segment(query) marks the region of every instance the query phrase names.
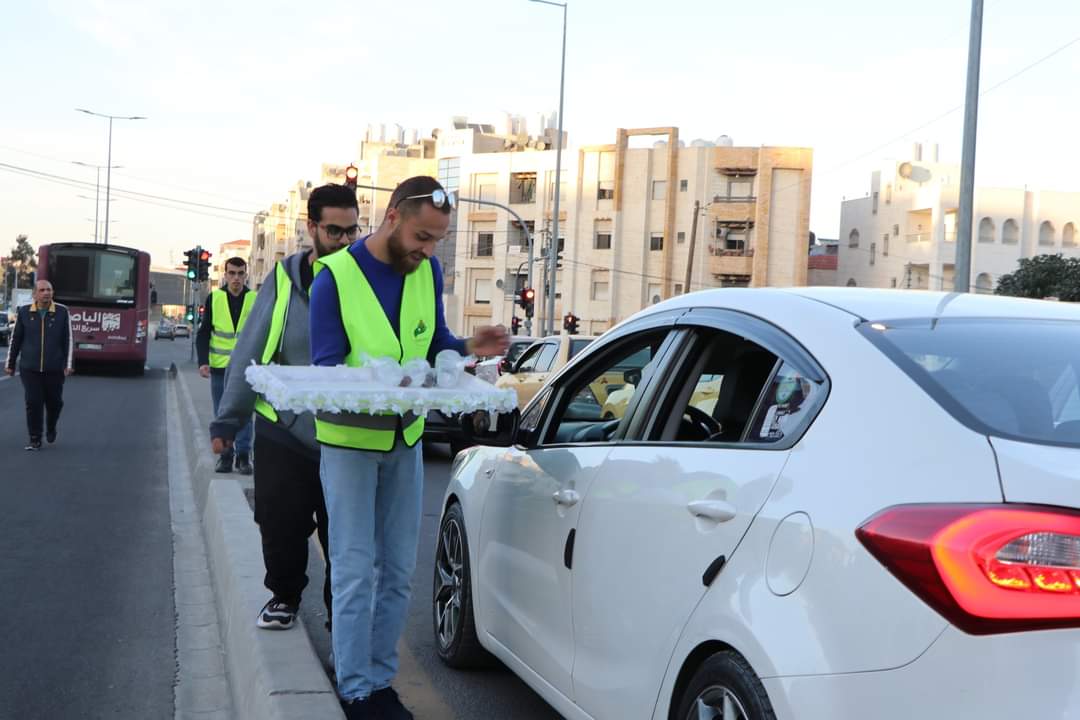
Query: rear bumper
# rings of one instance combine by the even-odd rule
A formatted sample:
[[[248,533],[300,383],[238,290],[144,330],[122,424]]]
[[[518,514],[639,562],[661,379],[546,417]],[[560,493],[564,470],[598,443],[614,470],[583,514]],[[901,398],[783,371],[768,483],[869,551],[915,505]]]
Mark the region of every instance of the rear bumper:
[[[878,720],[909,720],[913,717],[938,718],[978,718],[982,720],[1009,720],[1020,717],[1080,718],[1080,630],[1061,630],[978,637],[967,635],[949,626],[924,654],[908,665],[893,670],[839,675],[774,678],[762,680],[780,720],[831,720],[871,718]]]
[[[128,345],[118,346],[103,345],[101,350],[81,347],[77,341],[73,354],[74,360],[79,361],[130,362],[145,361],[147,356],[147,346],[145,342],[140,345],[132,346]]]

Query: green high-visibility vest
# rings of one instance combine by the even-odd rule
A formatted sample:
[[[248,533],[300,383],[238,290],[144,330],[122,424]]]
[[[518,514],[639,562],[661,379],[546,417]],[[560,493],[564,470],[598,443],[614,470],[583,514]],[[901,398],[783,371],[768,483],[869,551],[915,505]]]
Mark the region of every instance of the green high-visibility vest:
[[[245,293],[239,323],[234,327],[228,301],[227,290],[217,289],[211,293],[211,310],[213,323],[209,347],[210,368],[223,369],[227,367],[232,353],[236,345],[237,339],[255,302],[256,293],[252,292]]]
[[[390,357],[402,363],[419,358],[426,358],[433,338],[436,322],[436,301],[433,271],[430,261],[426,260],[414,271],[406,276],[400,305],[399,326],[400,335],[395,333],[373,289],[352,254],[346,250],[330,255],[318,262],[333,274],[337,289],[342,321],[350,348],[344,364],[353,367],[361,367],[361,356],[366,355],[372,358]],[[316,437],[320,443],[347,448],[385,452],[393,449],[399,420],[406,445],[412,447],[421,439],[424,428],[424,418],[412,415],[343,413],[339,414],[317,412],[316,417]]]
[[[288,309],[291,301],[292,283],[282,262],[277,262],[275,273],[275,284],[276,294],[269,332],[263,352],[260,359],[260,364],[265,365],[269,363],[280,349],[288,316]],[[260,396],[255,401],[255,411],[273,423],[278,422],[278,415],[272,406]]]

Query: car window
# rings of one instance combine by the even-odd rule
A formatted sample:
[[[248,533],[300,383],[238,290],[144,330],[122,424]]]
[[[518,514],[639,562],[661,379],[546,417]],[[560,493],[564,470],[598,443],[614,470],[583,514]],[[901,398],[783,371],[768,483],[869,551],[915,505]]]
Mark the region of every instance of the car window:
[[[592,343],[592,339],[574,339],[570,341],[568,359],[572,359],[582,350]]]
[[[859,330],[956,419],[980,433],[1028,442],[1080,447],[1080,408],[1074,395],[1080,372],[1080,323],[1065,320],[938,318],[931,320],[864,323]]]
[[[507,362],[511,363],[515,362],[532,343],[530,342],[512,342],[507,352],[506,357]]]
[[[777,364],[777,358],[773,353],[750,341],[732,334],[716,330],[702,330],[686,360],[689,366],[689,372],[678,374],[686,380],[673,384],[665,401],[660,406],[662,415],[649,439],[673,442],[710,442],[733,443],[743,441],[760,402],[763,390],[770,379]]]
[[[555,343],[545,343],[542,347],[535,365],[535,372],[546,372],[550,371],[559,353],[559,345]]]
[[[529,347],[522,356],[520,362],[517,372],[521,373],[528,372],[534,372],[536,364],[543,346],[538,344]]]
[[[541,419],[545,408],[552,394],[551,387],[546,387],[528,404],[519,424],[518,435],[518,441],[527,448],[535,443],[537,433],[540,427]]]
[[[650,375],[657,353],[667,334],[667,329],[646,333],[621,342],[568,380],[558,410],[552,420],[548,436],[551,443],[598,442],[612,437],[631,406],[633,400]]]
[[[780,368],[767,388],[754,419],[746,436],[746,442],[765,443],[775,443],[800,433],[810,417],[816,404],[816,394],[819,390],[818,386],[803,376],[793,367],[785,363]]]

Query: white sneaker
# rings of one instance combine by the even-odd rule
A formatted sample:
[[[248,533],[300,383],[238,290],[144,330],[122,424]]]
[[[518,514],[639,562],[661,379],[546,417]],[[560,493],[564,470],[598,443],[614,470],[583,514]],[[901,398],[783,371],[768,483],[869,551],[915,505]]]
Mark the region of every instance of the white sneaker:
[[[264,629],[284,630],[290,628],[294,624],[298,610],[297,607],[286,604],[275,597],[268,601],[259,614],[257,621],[257,626]]]

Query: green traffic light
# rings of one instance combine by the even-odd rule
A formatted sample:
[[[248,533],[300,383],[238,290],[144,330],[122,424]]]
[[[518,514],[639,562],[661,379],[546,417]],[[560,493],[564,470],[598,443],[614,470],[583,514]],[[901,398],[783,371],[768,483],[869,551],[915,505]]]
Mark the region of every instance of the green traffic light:
[[[187,273],[187,278],[190,280],[195,280],[196,278],[196,271],[194,270],[188,270]]]

